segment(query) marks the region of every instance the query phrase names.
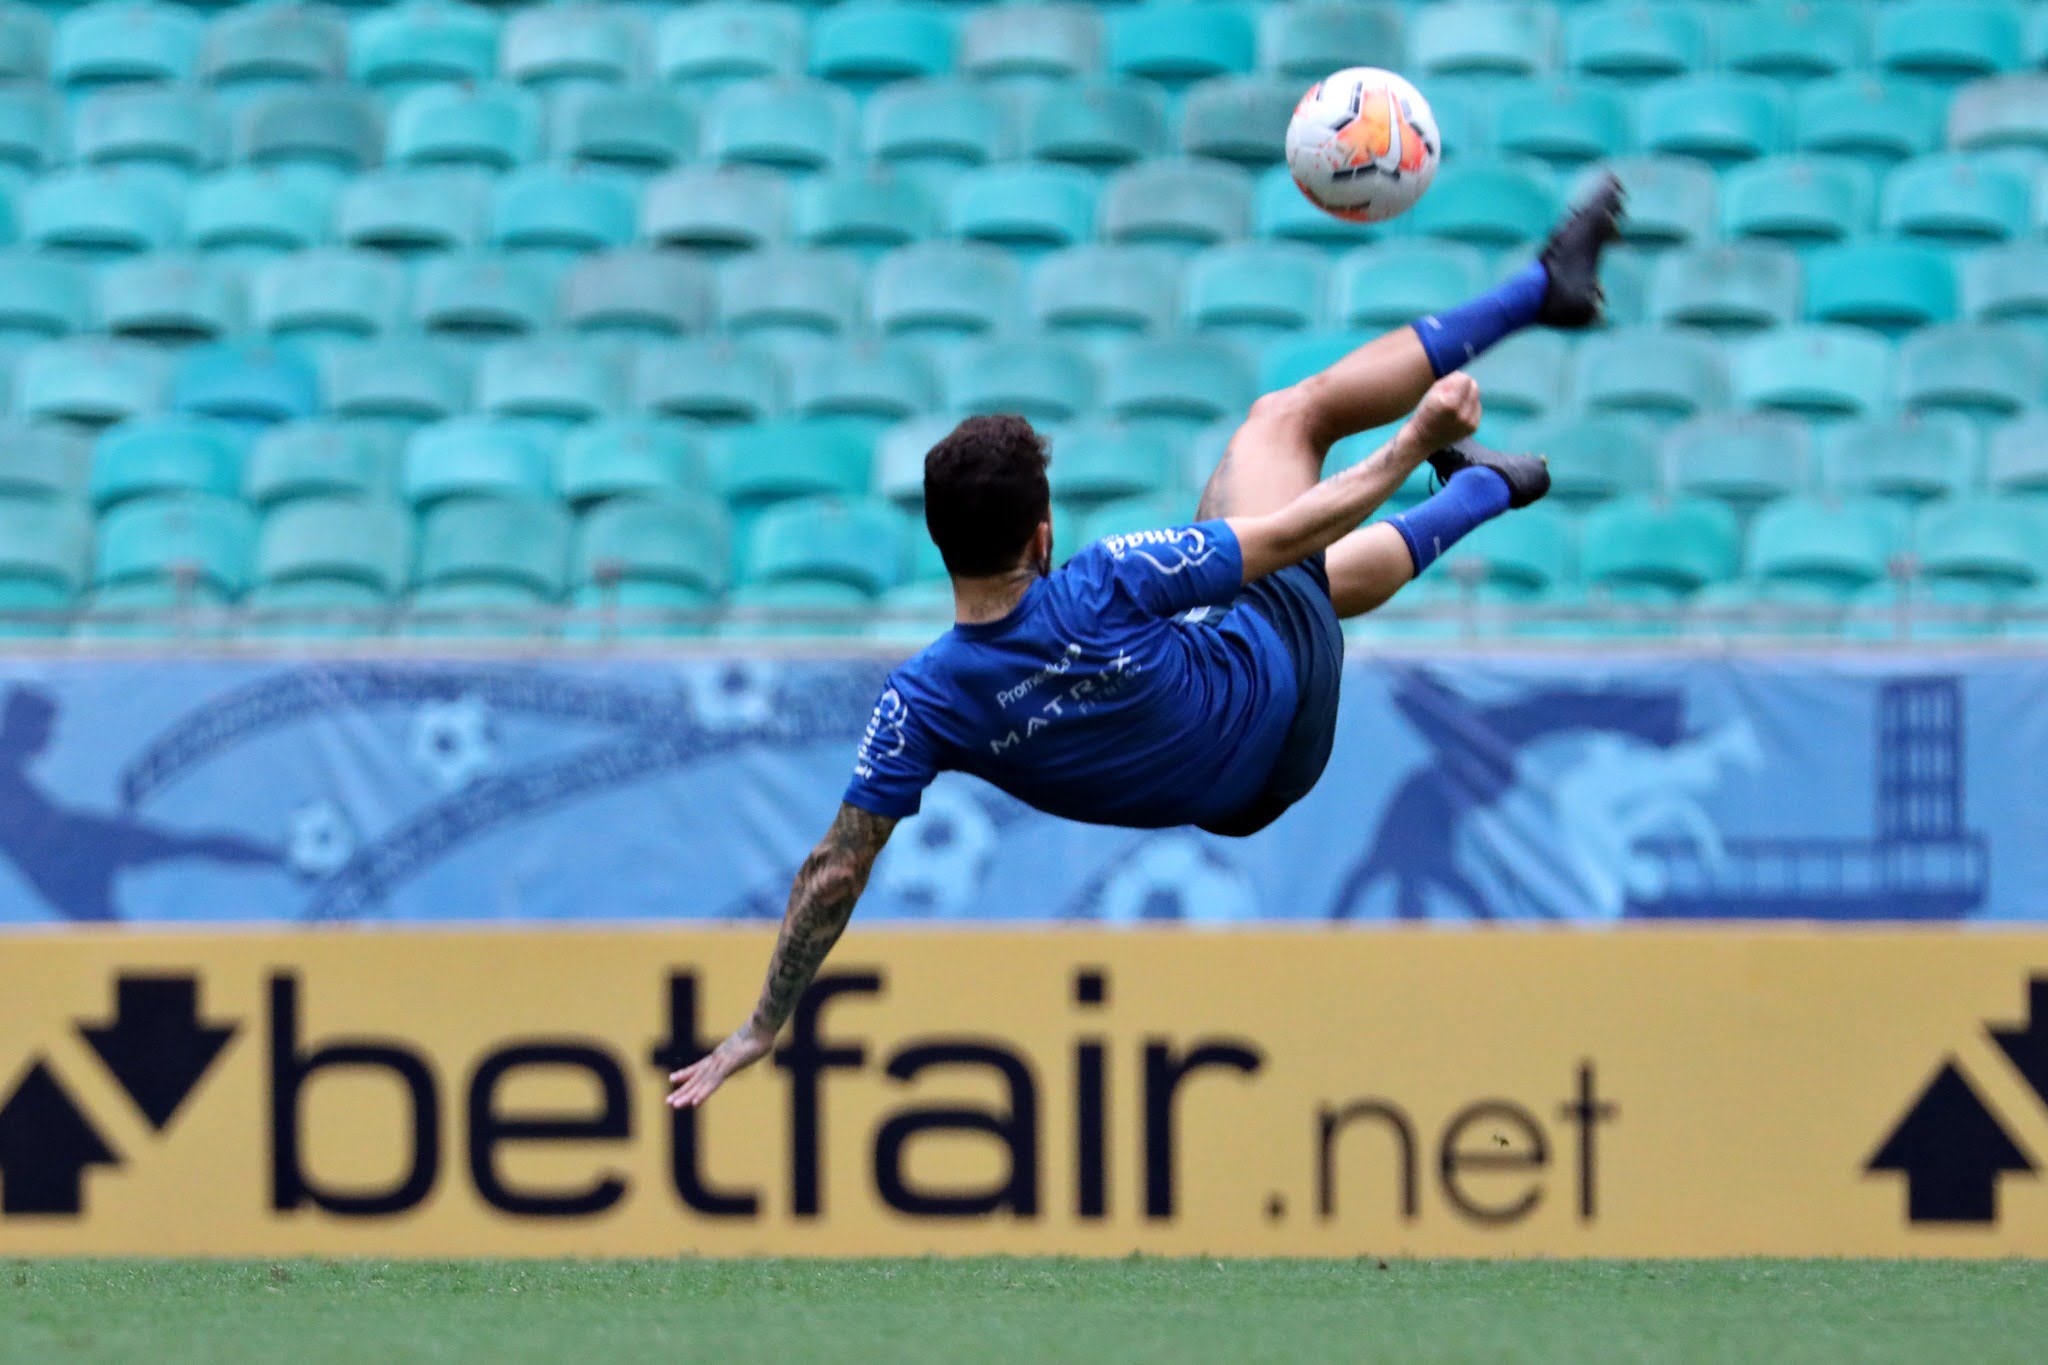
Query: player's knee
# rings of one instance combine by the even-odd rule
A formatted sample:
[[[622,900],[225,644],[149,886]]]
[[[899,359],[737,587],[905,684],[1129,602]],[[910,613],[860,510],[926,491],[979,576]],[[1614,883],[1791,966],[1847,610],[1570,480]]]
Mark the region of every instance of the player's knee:
[[[1253,423],[1291,443],[1306,445],[1318,451],[1326,450],[1330,442],[1326,376],[1318,374],[1281,389],[1265,394],[1254,402],[1250,414]]]

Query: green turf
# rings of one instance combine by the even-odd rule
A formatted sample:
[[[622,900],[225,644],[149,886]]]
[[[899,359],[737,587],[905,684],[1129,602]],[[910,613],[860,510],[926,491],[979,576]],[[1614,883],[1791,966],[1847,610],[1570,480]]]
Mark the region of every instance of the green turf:
[[[1457,1262],[996,1260],[551,1262],[0,1262],[0,1362],[322,1362],[760,1360],[783,1362],[1210,1361],[1739,1362],[1898,1361],[2041,1362],[2048,1347],[2048,1262]]]

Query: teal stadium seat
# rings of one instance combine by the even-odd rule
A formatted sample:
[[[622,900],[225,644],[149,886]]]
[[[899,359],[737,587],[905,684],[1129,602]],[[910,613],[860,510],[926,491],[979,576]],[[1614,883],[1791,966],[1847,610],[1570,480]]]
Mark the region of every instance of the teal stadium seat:
[[[1628,327],[1586,336],[1576,348],[1572,390],[1580,407],[1590,412],[1631,415],[1666,424],[1726,407],[1731,392],[1725,351],[1713,341],[1695,332],[1672,328]]]
[[[1204,424],[1234,415],[1242,417],[1256,395],[1253,367],[1238,348],[1222,340],[1188,337],[1137,341],[1109,356],[1103,364],[1099,405],[1112,416],[1136,428],[1159,433],[1176,445],[1184,445]]]
[[[1956,287],[1951,257],[1941,247],[1913,242],[1872,240],[1816,249],[1804,258],[1805,315],[1816,322],[1849,324],[1893,336],[1956,316]]]
[[[30,419],[72,423],[88,430],[157,411],[162,403],[167,371],[161,355],[142,344],[97,337],[77,337],[40,342],[24,352],[13,371],[13,411]]]
[[[593,4],[553,4],[517,8],[506,22],[500,43],[499,66],[504,77],[532,91],[552,95],[589,85],[622,85],[644,73],[648,36],[640,15],[625,7]]]
[[[1023,151],[1030,160],[1063,164],[1103,173],[1165,153],[1167,113],[1164,95],[1151,82],[1122,78],[1090,81],[1052,87],[1031,101],[1023,132]]]
[[[310,359],[287,343],[245,342],[208,344],[184,351],[172,374],[169,389],[170,406],[179,411],[207,416],[245,427],[252,437],[260,427],[317,414],[323,408],[319,376]]]
[[[1516,86],[1502,93],[1494,105],[1492,145],[1504,156],[1536,159],[1561,172],[1632,151],[1634,144],[1630,106],[1620,94],[1574,80],[1542,80]]]
[[[290,85],[256,93],[236,112],[231,130],[232,159],[257,166],[298,167],[329,173],[353,174],[378,164],[382,159],[385,136],[383,113],[374,95],[343,85]]]
[[[2037,501],[2028,498],[1980,495],[1929,503],[1917,515],[1914,542],[1918,571],[1923,580],[1968,582],[2000,594],[2013,594],[2038,586],[2048,574],[2048,560],[2044,560],[2044,545],[2048,545],[2048,516]]]
[[[864,143],[871,158],[922,180],[936,193],[942,196],[954,174],[1009,157],[1020,143],[1019,115],[1014,103],[983,87],[957,81],[910,81],[894,84],[872,95],[864,110]]]
[[[268,585],[311,582],[356,584],[371,589],[383,598],[400,591],[409,581],[412,559],[412,517],[403,505],[388,499],[353,497],[305,497],[273,509],[261,520],[256,551],[256,579]]]
[[[351,20],[347,39],[348,77],[394,100],[423,86],[445,84],[483,84],[496,72],[501,26],[500,16],[481,6],[447,0],[407,0],[400,4],[364,11]]]
[[[1183,314],[1187,325],[1201,332],[1256,347],[1273,338],[1314,329],[1322,323],[1329,286],[1323,257],[1311,248],[1290,242],[1249,242],[1208,249],[1192,259],[1185,278]]]
[[[221,642],[231,639],[231,625],[227,610],[235,599],[207,578],[165,579],[107,584],[93,590],[81,601],[81,613],[73,624],[72,637],[81,641],[141,640],[158,649],[165,640]]]
[[[660,79],[697,97],[709,96],[728,86],[755,79],[799,76],[803,72],[806,30],[803,12],[793,5],[755,0],[716,0],[710,3],[675,8],[662,14],[655,38],[655,66]]]
[[[956,419],[946,414],[928,414],[894,424],[878,436],[876,444],[873,491],[896,506],[922,516],[924,462],[928,451],[955,427]]]
[[[839,419],[797,418],[731,428],[709,446],[711,486],[736,512],[748,513],[777,502],[813,496],[862,497],[871,488],[873,463],[872,439]]]
[[[853,0],[821,10],[812,22],[809,37],[809,73],[862,95],[895,81],[942,75],[953,69],[954,29],[948,18],[931,9],[897,0]]]
[[[1407,230],[1419,236],[1465,243],[1491,251],[1516,246],[1543,235],[1556,215],[1558,203],[1550,175],[1541,163],[1465,157],[1441,168],[1429,192],[1407,216]]]
[[[490,226],[491,241],[503,250],[564,262],[583,254],[623,246],[634,239],[637,204],[628,185],[609,172],[558,166],[535,166],[506,175],[494,184]]]
[[[1855,0],[1799,0],[1795,3],[1744,5],[1717,11],[1719,60],[1728,69],[1792,83],[1839,75],[1864,65],[1868,41],[1865,6]]]
[[[1843,422],[1823,432],[1823,467],[1827,485],[1848,495],[1869,494],[1908,506],[1967,493],[1979,486],[1983,462],[1980,435],[1972,420],[1950,411],[1881,416]]]
[[[1899,345],[1896,370],[1897,398],[1906,411],[1925,413],[1949,410],[1985,423],[2004,421],[2048,400],[2048,348],[2038,336],[2016,324],[1961,323],[1923,329],[1906,337]]]
[[[489,348],[478,364],[475,393],[478,407],[495,417],[523,419],[543,429],[556,429],[617,414],[626,406],[626,375],[622,357],[612,344],[571,335],[558,335],[505,343]]]
[[[1294,83],[1265,76],[1221,77],[1198,84],[1188,91],[1183,103],[1179,146],[1185,155],[1232,162],[1255,173],[1283,159],[1285,134],[1301,91]]]
[[[94,582],[103,587],[142,582],[191,581],[229,597],[239,596],[250,583],[256,534],[255,515],[241,501],[200,494],[184,494],[131,500],[109,510],[98,522]]]
[[[62,103],[44,87],[26,85],[12,88],[0,87],[0,168],[32,176],[66,160],[67,129]]]
[[[1721,169],[1786,150],[1790,112],[1780,88],[1768,78],[1736,74],[1712,74],[1683,77],[1658,83],[1642,93],[1637,104],[1637,133],[1644,150],[1657,154],[1690,157]]]
[[[782,243],[788,235],[791,212],[784,178],[762,168],[746,166],[714,167],[694,166],[676,169],[649,182],[641,199],[638,230],[641,239],[656,247],[720,257]]]
[[[75,169],[50,173],[30,186],[21,200],[21,236],[27,243],[43,251],[83,261],[96,262],[167,248],[177,241],[181,226],[181,195],[166,181],[131,169]]]
[[[1732,356],[1737,403],[1752,410],[1785,412],[1819,422],[1869,416],[1884,410],[1891,401],[1891,346],[1884,338],[1861,328],[1813,323],[1763,333],[1742,343]]]
[[[1995,428],[1990,435],[1985,465],[1987,486],[1994,493],[2027,495],[2039,499],[2048,498],[2048,415],[2037,411]]]
[[[1633,0],[1598,0],[1566,10],[1564,17],[1564,48],[1566,64],[1577,78],[1593,78],[1628,86],[1643,86],[1700,71],[1709,65],[1709,34],[1705,18],[1694,6],[1678,4],[1646,4]]]
[[[1509,601],[1536,600],[1572,579],[1574,529],[1569,518],[1551,507],[1526,508],[1528,515],[1497,518],[1474,531],[1445,556],[1441,573]]]
[[[241,272],[203,258],[183,253],[158,253],[107,264],[99,273],[99,320],[109,335],[172,346],[223,339],[242,330],[246,310]]]
[[[209,95],[198,89],[179,86],[126,86],[106,89],[83,98],[74,116],[71,147],[77,160],[88,165],[160,170],[189,178],[220,165],[226,150],[226,122]]]
[[[1170,494],[1176,483],[1176,445],[1155,430],[1110,419],[1089,419],[1059,427],[1047,433],[1052,456],[1048,471],[1053,498],[1063,506],[1085,509],[1113,499]]]
[[[821,174],[794,188],[793,223],[795,238],[808,245],[852,251],[870,262],[891,248],[936,235],[940,222],[938,199],[911,175],[872,165]]]
[[[335,210],[335,235],[342,243],[406,258],[466,250],[481,244],[486,230],[490,205],[489,181],[477,172],[440,168],[387,168],[355,178],[342,189]]]
[[[553,498],[475,496],[445,499],[428,508],[420,519],[415,582],[422,589],[476,585],[511,588],[547,601],[559,598],[565,582],[571,525],[564,506]],[[444,606],[466,605],[443,597]]]
[[[0,613],[49,612],[68,607],[74,594],[85,584],[90,574],[92,527],[90,516],[77,504],[54,504],[40,499],[0,496]],[[0,637],[47,633],[12,622],[0,626]]]
[[[551,100],[547,139],[552,155],[582,170],[606,172],[645,180],[694,158],[699,143],[695,113],[678,92],[662,87],[638,86],[574,88],[557,93]]]
[[[1942,139],[1943,101],[1934,92],[1906,82],[1890,81],[1871,73],[1861,72],[1809,83],[1796,93],[1794,109],[1794,146],[1797,151],[1851,157],[1880,170],[1905,158],[1936,150]]]
[[[1490,154],[1494,149],[1491,143],[1496,121],[1493,113],[1499,101],[1539,78],[1473,74],[1436,77],[1425,82],[1437,122],[1442,156],[1453,160],[1469,154]]]
[[[1253,193],[1251,235],[1260,239],[1292,243],[1335,251],[1381,240],[1387,235],[1383,225],[1348,222],[1325,213],[1304,196],[1285,165],[1270,168],[1258,177]]]
[[[1581,537],[1581,572],[1589,584],[1623,594],[1627,599],[1648,603],[1677,600],[1705,586],[1732,578],[1737,569],[1741,539],[1735,515],[1721,503],[1695,498],[1656,499],[1631,496],[1605,504],[1586,514]]]
[[[782,638],[817,639],[863,636],[871,623],[873,599],[859,587],[844,582],[791,579],[776,582],[743,584],[726,597],[727,612],[713,630],[720,639],[751,641]]]
[[[559,315],[563,324],[584,335],[628,342],[671,338],[703,331],[711,316],[715,275],[709,264],[685,253],[636,247],[585,255],[565,272],[560,283]]]
[[[245,638],[307,640],[360,640],[388,635],[389,597],[373,587],[345,580],[310,579],[285,583],[256,585],[244,599],[244,612],[237,624],[238,634]]]
[[[961,239],[998,245],[1027,258],[1092,238],[1098,193],[1094,176],[1070,166],[1000,165],[978,168],[959,176],[950,189],[946,212],[947,230]]]
[[[94,300],[90,274],[79,264],[17,249],[0,250],[0,343],[12,347],[27,342],[56,338],[91,329],[94,313]]]
[[[1871,56],[1876,66],[1891,75],[1912,78],[1943,88],[2020,66],[2022,42],[2021,8],[1994,0],[1904,0],[1879,10],[1875,15]]]
[[[135,498],[186,492],[233,498],[240,492],[243,447],[235,433],[217,423],[186,416],[167,414],[131,419],[108,428],[95,442],[89,493],[94,506],[101,510]]]
[[[1963,316],[1976,321],[2019,322],[2048,338],[2048,246],[2035,241],[1970,251],[1959,263],[1961,308]]]
[[[1375,332],[1354,329],[1342,331],[1316,331],[1277,338],[1263,346],[1258,357],[1257,389],[1264,394],[1289,387],[1323,370],[1375,337]]]
[[[335,348],[327,358],[325,376],[329,410],[337,417],[399,433],[467,411],[470,386],[470,372],[447,345],[412,336],[398,336]]]
[[[1843,633],[1847,638],[1867,642],[1902,643],[1980,642],[1999,638],[2003,606],[2024,601],[2026,592],[2000,591],[1969,580],[1937,580],[1876,584],[1858,594]]]
[[[420,429],[406,443],[401,464],[400,493],[410,503],[421,510],[447,500],[483,496],[548,497],[553,495],[553,463],[550,446],[529,427],[489,416],[469,415],[438,422]]]
[[[551,273],[541,261],[486,252],[466,252],[435,256],[421,261],[414,275],[413,312],[419,327],[431,336],[454,341],[497,341],[527,335],[544,328],[553,318],[553,300]]]
[[[729,578],[731,528],[722,506],[703,495],[678,489],[665,489],[603,503],[582,516],[575,531],[572,576],[580,584],[648,582],[691,588],[708,600],[724,589]]]
[[[515,641],[549,640],[558,633],[551,612],[561,599],[558,590],[543,590],[524,582],[496,581],[461,581],[420,586],[405,602],[399,630],[405,637],[435,640],[457,639]]]
[[[883,595],[869,621],[867,632],[871,638],[908,651],[921,648],[946,631],[954,621],[954,604],[950,584],[945,582],[916,581],[903,584]]]
[[[1119,499],[1104,503],[1069,521],[1077,534],[1068,535],[1060,524],[1059,509],[1055,508],[1055,555],[1066,556],[1067,551],[1058,547],[1067,545],[1076,550],[1111,536],[1184,524],[1191,515],[1189,505],[1179,498],[1161,495]]]
[[[1721,179],[1722,231],[1730,238],[1760,240],[1800,248],[1845,242],[1874,228],[1878,181],[1870,166],[1847,157],[1797,154],[1760,159],[1729,170]]]
[[[1557,13],[1550,5],[1489,0],[1453,0],[1407,11],[1407,62],[1422,77],[1464,76],[1506,78],[1538,75],[1554,67],[1559,45]]]
[[[323,177],[263,168],[239,167],[205,176],[194,182],[186,199],[183,241],[194,250],[239,263],[251,263],[314,247],[327,239],[336,199],[333,185]]]
[[[871,270],[868,316],[881,334],[908,340],[944,342],[991,334],[1009,327],[1023,312],[1023,287],[1019,269],[1008,253],[990,245],[936,241],[904,246],[884,255]]]
[[[362,340],[397,331],[406,315],[408,282],[402,266],[380,253],[342,248],[320,248],[279,258],[258,267],[250,278],[251,318],[257,330],[274,339],[313,343]]]
[[[776,78],[743,82],[723,89],[712,98],[705,112],[704,135],[706,153],[718,164],[757,165],[788,173],[814,173],[852,158],[858,143],[857,109],[850,93],[838,86],[812,79]],[[801,110],[801,117],[791,118],[791,110]]]
[[[1871,499],[1845,500],[1796,497],[1778,501],[1759,512],[1751,527],[1746,554],[1746,570],[1753,578],[1776,584],[1796,584],[1825,599],[1846,603],[1857,593],[1889,576],[1892,560],[1902,546],[1905,518],[1894,505]]]
[[[300,499],[352,498],[377,500],[396,494],[399,450],[396,444],[359,427],[326,418],[277,425],[265,431],[251,447],[244,470],[243,493],[256,508],[266,510]]]
[[[1075,344],[1048,338],[1025,338],[978,341],[963,346],[945,378],[946,407],[961,413],[1016,412],[1034,422],[1069,421],[1094,407],[1097,385],[1096,370],[1084,350]]]
[[[91,437],[57,425],[32,423],[20,417],[0,418],[0,497],[46,503],[59,501],[83,502],[92,466],[93,444]]]
[[[1566,407],[1571,360],[1571,345],[1561,333],[1544,330],[1531,330],[1513,336],[1492,348],[1466,367],[1480,385],[1486,420],[1491,425],[1503,421],[1524,422]]]
[[[0,15],[0,80],[41,82],[48,78],[52,27],[49,17],[41,11],[25,5],[11,4]]]
[[[1614,498],[1657,491],[1663,483],[1656,429],[1640,419],[1614,413],[1561,413],[1528,422],[1520,431],[1520,445],[1547,458],[1553,480],[1548,499],[1568,511],[1579,511]]]
[[[834,417],[867,427],[874,435],[893,423],[936,406],[939,382],[921,350],[903,342],[860,341],[827,349],[811,363],[793,370],[791,377],[791,404],[798,414],[808,417]]]
[[[875,598],[899,581],[907,558],[903,523],[898,513],[879,501],[807,498],[786,502],[765,510],[750,529],[744,564],[746,580],[753,584],[771,584],[791,581],[837,583],[856,589],[866,598]]]
[[[1175,330],[1179,311],[1180,279],[1175,262],[1147,248],[1109,245],[1084,245],[1055,252],[1040,263],[1033,275],[1030,311],[1044,333],[1081,344],[1104,356],[1130,341]]]
[[[811,341],[851,333],[859,325],[864,292],[860,264],[844,255],[819,248],[779,248],[736,256],[725,262],[721,272],[718,315],[725,332],[737,339],[753,339],[771,347],[782,341]]]
[[[1802,302],[1800,262],[1792,248],[1760,242],[1742,242],[1665,252],[1656,261],[1651,282],[1650,309],[1652,320],[1665,325],[1692,327],[1724,336],[1740,336],[1788,324],[1798,319]]]
[[[1342,53],[1341,60],[1396,70],[1406,65],[1401,8],[1389,3],[1333,3],[1326,0],[1297,0],[1293,3],[1277,3],[1260,6],[1259,66],[1296,82],[1301,89],[1331,73],[1333,58]]]
[[[312,5],[282,4],[237,6],[216,12],[206,25],[198,62],[198,77],[230,105],[247,100],[248,96],[282,87],[340,81],[348,75],[351,40],[349,28],[338,15]]]
[[[1187,3],[1166,3],[1161,0],[1143,0],[1138,4],[1108,14],[1108,65],[1111,72],[1150,80],[1175,92],[1206,78],[1252,70],[1256,52],[1256,34],[1247,12],[1235,5],[1207,0],[1191,0]]]
[[[1648,249],[1705,243],[1716,238],[1719,215],[1716,172],[1686,156],[1627,156],[1605,164],[1623,183],[1628,195],[1628,210],[1622,224],[1622,242]]]
[[[962,71],[981,81],[1024,83],[1081,79],[1103,70],[1107,39],[1099,12],[1084,4],[997,3],[973,8],[963,19],[958,60]]]
[[[660,496],[704,488],[709,479],[701,442],[672,423],[639,416],[592,421],[565,434],[558,454],[556,483],[564,498],[581,511],[615,499]]]
[[[1477,295],[1487,284],[1486,257],[1474,246],[1441,242],[1399,240],[1353,250],[1338,260],[1334,280],[1334,309],[1338,325],[1366,331],[1391,330],[1425,315],[1442,311]]]
[[[1954,247],[1974,248],[2024,237],[2028,234],[2033,193],[2032,177],[2015,167],[1972,155],[1943,154],[1910,159],[1887,172],[1881,195],[1881,224],[1888,235]]]
[[[1235,166],[1196,159],[1161,159],[1127,167],[1112,176],[1103,191],[1100,208],[1101,236],[1112,242],[1168,248],[1185,253],[1243,238],[1249,227],[1252,181],[1248,174]]]
[[[146,0],[101,0],[66,13],[56,24],[50,55],[50,80],[73,97],[99,87],[129,84],[183,82],[196,71],[205,23],[196,12],[183,6]]]
[[[1665,434],[1662,444],[1663,461],[1673,489],[1682,495],[1716,499],[1743,516],[1774,500],[1810,489],[1814,482],[1809,433],[1799,418],[1777,413],[1712,414],[1682,422]]]
[[[1961,151],[2038,153],[2048,151],[2048,78],[2034,74],[1992,78],[1976,81],[1959,90],[1947,109],[1947,136],[1949,144]]]
[[[716,338],[643,345],[635,361],[633,390],[637,406],[652,415],[710,426],[727,426],[758,422],[781,413],[786,405],[787,379],[782,361],[768,348]]]
[[[541,107],[535,95],[510,84],[429,85],[404,96],[392,110],[386,152],[391,164],[418,167],[465,168],[498,174],[538,158],[541,148]]]

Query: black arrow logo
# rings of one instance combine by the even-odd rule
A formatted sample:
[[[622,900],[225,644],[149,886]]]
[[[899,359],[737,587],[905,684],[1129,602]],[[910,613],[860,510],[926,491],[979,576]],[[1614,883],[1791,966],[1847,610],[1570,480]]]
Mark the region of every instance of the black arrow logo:
[[[163,1130],[187,1096],[192,1092],[235,1031],[233,1026],[202,1025],[198,1015],[197,982],[192,975],[122,975],[117,980],[115,1014],[110,1023],[90,1026],[79,1020],[77,1028],[156,1130]]]
[[[87,1166],[120,1164],[117,1157],[41,1059],[37,1061],[0,1110],[0,1214],[79,1214],[82,1209],[82,1176]]]
[[[1895,1171],[1906,1176],[1908,1222],[1995,1223],[1997,1183],[2000,1172],[2031,1172],[2036,1168],[1999,1123],[1951,1058],[1928,1084],[1869,1161],[1866,1172]]]
[[[1989,1028],[1988,1033],[2044,1103],[2048,1105],[2048,976],[2033,976],[2029,984],[2029,1021],[2025,1028]]]

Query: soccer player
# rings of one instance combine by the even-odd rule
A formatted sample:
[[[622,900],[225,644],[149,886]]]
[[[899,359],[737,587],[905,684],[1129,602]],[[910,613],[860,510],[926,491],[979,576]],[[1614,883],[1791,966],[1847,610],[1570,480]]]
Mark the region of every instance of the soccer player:
[[[1545,494],[1550,474],[1540,457],[1492,452],[1470,441],[1481,416],[1477,384],[1458,369],[1505,336],[1532,324],[1583,329],[1600,316],[1599,255],[1619,229],[1622,189],[1609,177],[1555,229],[1536,261],[1477,299],[1373,340],[1314,376],[1257,400],[1209,479],[1193,524],[1103,539],[1054,571],[1045,441],[1016,416],[969,417],[926,455],[925,520],[953,581],[957,624],[887,679],[856,755],[853,777],[833,825],[799,868],[761,997],[750,1019],[708,1055],[673,1073],[672,1106],[701,1104],[732,1073],[762,1058],[847,923],[879,851],[939,770],[969,771],[1043,811],[1077,820],[1142,828],[1193,825],[1223,835],[1248,835],[1268,825],[1316,784],[1332,752],[1342,654],[1339,619],[1374,610],[1475,526]],[[1323,479],[1323,458],[1334,442],[1414,410],[1392,440],[1355,466]],[[1368,526],[1360,524],[1426,460],[1444,485],[1416,508]]]

